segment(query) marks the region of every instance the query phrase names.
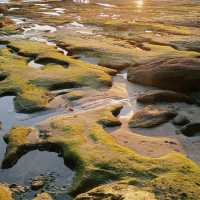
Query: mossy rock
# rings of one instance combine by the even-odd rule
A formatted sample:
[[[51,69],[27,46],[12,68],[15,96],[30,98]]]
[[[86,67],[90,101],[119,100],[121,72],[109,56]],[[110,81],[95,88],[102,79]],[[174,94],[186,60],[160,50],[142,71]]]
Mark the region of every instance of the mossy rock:
[[[174,111],[153,106],[146,106],[145,108],[139,111],[134,114],[133,115],[129,122],[129,127],[134,128],[148,128],[155,127],[167,122],[175,117],[176,117],[177,113]]]
[[[165,45],[151,42],[147,39],[139,39],[136,41],[132,39],[127,39],[123,40],[120,38],[117,42],[115,38],[103,37],[80,37],[75,35],[71,35],[66,32],[58,33],[51,37],[56,40],[58,45],[68,51],[70,55],[74,55],[79,57],[84,60],[93,61],[103,66],[119,71],[126,68],[134,68],[138,64],[144,63],[159,59],[164,58],[190,57],[199,57],[200,53],[193,51],[180,51],[169,45]],[[144,24],[142,30],[138,33],[143,34],[146,29],[147,24]],[[119,30],[116,31],[116,37],[118,37]],[[137,30],[133,31],[131,32],[137,33]],[[113,30],[108,29],[109,32]],[[135,42],[137,44],[131,44]]]
[[[5,185],[0,183],[0,199],[3,200],[14,200],[12,197],[12,193],[8,186]]]
[[[105,131],[104,127],[118,120],[116,116],[122,107],[119,105],[113,105],[106,108],[103,107],[89,111],[73,114],[54,117],[47,120],[40,124],[37,128],[23,127],[16,127],[12,129],[7,137],[7,151],[3,163],[3,168],[12,167],[21,156],[30,151],[35,149],[39,149],[53,151],[61,153],[66,165],[75,170],[76,172],[72,185],[69,192],[72,196],[85,192],[97,186],[106,184],[107,182],[118,181],[126,181],[128,185],[134,186],[135,190],[146,191],[155,196],[155,199],[163,200],[168,199],[184,199],[182,195],[187,196],[187,199],[195,200],[200,198],[200,169],[198,165],[194,163],[183,155],[179,153],[172,152],[165,156],[158,158],[151,158],[142,156],[136,153],[132,150],[128,148],[118,144],[114,138]],[[101,123],[105,121],[111,123]]]
[[[5,35],[16,34],[20,32],[20,28],[19,30],[16,25],[13,20],[12,21],[9,17],[1,16],[0,17],[0,35]]]
[[[40,194],[36,194],[38,195],[32,200],[53,200],[53,199],[48,193],[44,192]]]
[[[45,43],[18,39],[20,40],[13,40],[9,41],[8,48],[0,49],[0,68],[2,80],[0,82],[0,95],[3,96],[9,94],[16,95],[15,104],[17,111],[26,113],[33,112],[40,110],[48,109],[48,104],[55,96],[51,94],[51,90],[63,89],[70,88],[87,86],[96,89],[108,87],[112,86],[112,78],[110,74],[113,74],[114,70],[80,61],[64,55],[58,51],[55,47],[46,45]],[[28,62],[34,58],[39,62],[46,62],[42,68],[34,68],[28,65]],[[10,49],[18,53],[16,54],[9,51]]]
[[[136,187],[132,185],[127,184],[127,182],[116,182],[110,184],[106,184],[93,189],[85,193],[79,195],[74,199],[77,200],[105,200],[109,199],[120,200],[158,200],[153,193],[143,190],[139,189]]]

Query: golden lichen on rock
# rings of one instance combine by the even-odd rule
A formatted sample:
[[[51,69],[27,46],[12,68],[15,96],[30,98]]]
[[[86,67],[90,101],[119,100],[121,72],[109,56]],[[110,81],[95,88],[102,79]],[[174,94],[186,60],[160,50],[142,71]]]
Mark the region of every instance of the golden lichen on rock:
[[[7,151],[3,163],[3,167],[11,167],[10,163],[14,164],[21,155],[31,150],[40,148],[57,152],[61,152],[66,164],[76,171],[72,186],[69,191],[73,196],[89,190],[97,186],[105,184],[109,181],[115,182],[118,181],[125,181],[125,187],[129,188],[133,185],[133,194],[138,191],[140,195],[149,195],[156,199],[177,199],[175,200],[187,198],[187,199],[196,200],[200,198],[200,167],[181,154],[173,152],[165,156],[158,158],[149,158],[140,155],[128,148],[118,144],[114,138],[106,132],[103,126],[117,125],[121,124],[116,117],[122,107],[119,105],[114,105],[107,108],[102,107],[94,110],[69,115],[65,115],[51,118],[38,125],[37,129],[24,127],[19,127],[12,129],[9,135]],[[23,133],[26,128],[28,132],[32,129],[34,133],[31,137]],[[16,130],[19,135],[20,140],[16,138]],[[91,199],[99,199],[97,198],[88,198]]]
[[[5,185],[0,183],[0,200],[13,200],[12,195],[12,193],[10,189],[8,189],[10,188]]]
[[[102,186],[97,187],[85,193],[79,195],[74,199],[77,200],[98,200],[111,199],[122,200],[120,199],[127,200],[157,200],[157,199],[153,193],[143,190],[141,190],[136,187],[132,185],[130,185],[125,182],[115,182],[117,183],[106,184]]]
[[[53,200],[53,199],[48,193],[44,192],[42,193],[37,195],[33,200]]]
[[[32,112],[45,109],[48,107],[48,103],[54,98],[50,91],[51,90],[69,88],[86,86],[96,88],[107,87],[112,85],[112,79],[110,75],[116,72],[115,71],[107,68],[87,63],[62,54],[54,46],[49,46],[44,43],[34,41],[22,40],[10,40],[7,48],[1,49],[0,54],[1,61],[0,62],[0,70],[8,75],[0,82],[0,95],[3,96],[8,94],[12,94],[16,95],[15,104],[17,110],[23,112]],[[34,68],[28,65],[29,60],[34,58],[37,62],[45,64],[42,68]],[[17,55],[9,50],[17,52]]]
[[[8,17],[6,16],[0,16],[0,34],[3,34],[7,35],[11,34],[15,34],[21,31],[19,30],[21,29],[18,29],[14,21]],[[2,12],[1,10],[0,12]]]

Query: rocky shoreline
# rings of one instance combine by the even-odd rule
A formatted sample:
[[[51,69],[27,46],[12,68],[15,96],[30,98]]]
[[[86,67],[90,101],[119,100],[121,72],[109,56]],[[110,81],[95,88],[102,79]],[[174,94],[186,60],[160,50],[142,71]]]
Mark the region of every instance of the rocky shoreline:
[[[200,79],[199,21],[200,3],[184,0],[184,3],[167,1],[158,3],[154,1],[114,2],[68,1],[64,2],[56,1],[12,1],[4,2],[0,2],[0,110],[0,139],[0,154],[1,160],[0,181],[0,200],[122,200],[200,200],[200,155],[199,85]],[[27,156],[31,164],[31,154],[36,151],[40,154],[48,152],[42,160],[37,160],[32,167],[30,163],[19,164],[22,159]],[[53,168],[54,159],[49,163],[50,157],[50,152],[64,161],[67,173],[55,163]],[[42,162],[52,165],[42,171]],[[20,169],[26,171],[24,181],[20,175]],[[18,165],[19,172],[9,172]],[[62,169],[60,174],[56,174],[55,168]],[[58,177],[63,176],[64,180]]]

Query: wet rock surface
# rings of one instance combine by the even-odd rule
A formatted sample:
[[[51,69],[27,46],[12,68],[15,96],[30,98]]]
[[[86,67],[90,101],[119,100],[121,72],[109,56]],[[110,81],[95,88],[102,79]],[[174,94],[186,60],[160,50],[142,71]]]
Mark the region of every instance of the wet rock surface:
[[[153,104],[161,102],[170,102],[168,103],[178,102],[195,103],[195,100],[190,97],[187,95],[181,93],[170,91],[155,91],[149,94],[146,94],[140,95],[137,99],[138,102],[146,104]]]
[[[46,178],[42,176],[38,176],[40,177],[36,177],[32,180],[31,184],[31,188],[34,190],[37,190],[43,187],[45,183],[45,180]]]
[[[0,120],[3,124],[0,134],[0,158],[3,169],[0,170],[0,182],[5,183],[0,186],[0,199],[30,200],[35,199],[51,199],[60,200],[81,199],[131,199],[161,199],[165,200],[184,199],[196,200],[200,198],[199,189],[199,166],[187,158],[200,162],[199,149],[200,144],[199,133],[199,117],[200,113],[198,92],[199,88],[199,43],[200,39],[199,24],[200,5],[198,1],[189,0],[179,1],[115,1],[42,1],[14,1],[0,0]],[[141,127],[152,127],[133,129],[129,127],[129,122],[135,114],[138,118],[134,123]],[[154,108],[145,110],[144,104],[156,104]],[[183,130],[184,134],[176,134],[177,129]],[[155,88],[169,89],[159,91]],[[190,95],[192,90],[198,93]],[[3,137],[7,144],[7,147],[3,141]],[[36,190],[31,189],[31,184]]]
[[[38,194],[33,200],[53,200],[53,198],[47,193],[40,193],[42,194]]]
[[[8,137],[8,145],[7,152],[5,156],[3,164],[7,167],[11,167],[10,163],[14,164],[20,155],[37,148],[38,149],[42,148],[48,150],[60,152],[67,165],[76,170],[77,173],[71,188],[71,193],[73,196],[105,183],[108,178],[113,181],[116,180],[122,180],[124,177],[134,179],[130,182],[138,188],[136,189],[146,189],[142,187],[144,183],[147,188],[151,188],[154,194],[157,189],[161,187],[162,189],[164,197],[172,195],[171,188],[173,188],[174,193],[178,198],[183,191],[190,198],[195,198],[199,196],[199,186],[194,184],[199,182],[199,166],[195,164],[179,153],[171,153],[166,156],[156,159],[140,156],[130,149],[118,144],[114,138],[105,131],[102,124],[98,122],[102,120],[113,121],[117,120],[116,116],[122,107],[119,105],[114,105],[107,108],[104,107],[99,109],[78,114],[65,115],[51,118],[39,125],[38,130],[27,127],[19,127],[12,129]],[[38,135],[38,131],[40,130],[52,133],[48,137],[43,139],[39,138],[33,139],[29,136],[32,132]],[[181,184],[183,175],[185,180],[192,187],[186,188]],[[186,167],[190,169],[192,168],[192,172],[188,171],[182,171],[182,167]],[[167,181],[167,187],[162,187],[162,183]],[[180,183],[174,185],[174,179]],[[158,176],[157,169],[160,171]],[[89,119],[90,124],[87,123]],[[192,181],[195,179],[195,183]],[[174,191],[180,191],[177,193]],[[148,176],[148,181],[146,180]]]
[[[200,131],[200,123],[190,123],[186,125],[182,128],[180,130],[181,133],[189,137],[192,137],[198,135]]]
[[[8,186],[3,184],[0,184],[0,199],[5,200],[13,200],[12,195],[12,193]]]
[[[127,184],[128,183],[119,183],[108,184],[103,186],[98,187],[86,193],[82,194],[75,198],[77,200],[92,200],[109,199],[122,200],[120,199],[129,200],[140,200],[145,199],[152,200],[156,200],[156,199],[155,195],[149,192],[143,190],[139,190],[135,187]]]
[[[190,121],[186,116],[182,115],[177,115],[173,120],[173,124],[178,125],[185,125],[189,123],[190,123]]]
[[[129,122],[129,127],[134,128],[149,128],[157,126],[167,122],[171,119],[173,119],[177,114],[177,113],[171,110],[167,110],[151,106],[147,106],[142,110],[135,113],[132,117]]]
[[[198,58],[170,58],[168,59],[163,59],[140,65],[136,67],[130,69],[128,75],[128,80],[137,83],[141,83],[139,84],[154,86],[160,88],[172,90],[177,91],[183,91],[181,92],[199,90],[198,86],[199,84],[200,76],[199,67],[200,63],[200,59]]]

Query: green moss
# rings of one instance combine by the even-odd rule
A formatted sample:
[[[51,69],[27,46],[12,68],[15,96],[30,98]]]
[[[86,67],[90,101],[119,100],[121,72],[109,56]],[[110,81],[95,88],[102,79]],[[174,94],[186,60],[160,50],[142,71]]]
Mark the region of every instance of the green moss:
[[[0,184],[0,199],[3,200],[13,200],[12,196],[12,192],[10,190],[6,185]]]
[[[53,199],[48,193],[44,192],[43,193],[37,194],[37,196],[32,200],[53,200]]]
[[[20,158],[13,150],[17,146],[17,151],[21,148],[23,152],[28,151],[30,146],[36,148],[39,146],[48,149],[48,146],[55,147],[55,151],[61,151],[66,164],[77,171],[70,192],[74,196],[75,195],[87,191],[96,186],[104,184],[108,181],[119,181],[126,180],[128,184],[133,185],[132,179],[135,183],[134,186],[138,189],[151,192],[156,195],[156,198],[163,199],[170,197],[169,199],[182,199],[182,193],[186,193],[188,199],[192,199],[195,200],[200,198],[199,184],[200,184],[200,167],[181,154],[173,152],[161,158],[150,158],[141,156],[130,149],[118,144],[112,136],[108,134],[100,123],[98,122],[104,119],[115,122],[117,119],[113,114],[119,113],[121,106],[114,106],[109,108],[101,108],[97,110],[84,112],[77,115],[68,115],[60,116],[50,119],[39,126],[39,129],[45,130],[45,126],[51,133],[47,138],[32,141],[31,137],[24,139],[19,141],[13,137],[15,130],[10,132],[10,139],[12,137],[15,145],[8,142],[7,153],[3,163],[4,163],[5,167],[7,163],[11,163],[14,158]],[[25,145],[21,144],[21,141],[24,141]],[[158,192],[159,190],[164,192]]]
[[[1,16],[0,17],[0,32],[1,36],[3,34],[8,35],[12,34],[16,34],[20,32],[20,29],[18,29],[14,22],[15,21],[12,21],[9,17]]]
[[[110,74],[112,70],[106,68],[76,60],[68,56],[65,56],[52,46],[49,46],[44,43],[26,40],[10,40],[8,47],[18,52],[19,56],[10,52],[9,49],[1,49],[0,54],[0,70],[7,74],[0,83],[0,96],[11,94],[16,95],[15,104],[17,111],[22,112],[32,112],[49,108],[48,107],[48,103],[55,97],[50,92],[50,90],[70,88],[86,86],[99,89],[98,88],[111,86],[112,80]],[[28,66],[28,62],[31,57],[35,57],[39,61],[45,60],[45,65],[40,69],[38,69]]]
[[[83,96],[84,98],[84,93],[85,95],[84,91],[79,91],[81,90],[77,91],[73,91],[67,94],[67,98],[71,101],[77,100],[82,98]]]
[[[114,69],[119,71],[128,67],[134,67],[138,63],[142,63],[147,62],[154,59],[166,58],[171,57],[199,57],[200,55],[198,52],[192,51],[180,51],[174,48],[173,45],[170,45],[170,39],[167,40],[167,37],[163,39],[156,37],[154,32],[150,35],[144,32],[149,29],[147,24],[140,24],[134,23],[130,25],[125,25],[125,29],[121,23],[114,29],[109,26],[106,30],[106,34],[113,37],[87,38],[81,37],[68,35],[67,33],[58,33],[54,38],[59,41],[58,44],[63,47],[71,53],[69,54],[81,55],[87,59],[87,57],[92,58],[100,65]],[[163,28],[166,32],[168,28],[166,25],[155,24],[151,26],[153,26],[157,31]],[[190,30],[185,31],[185,30],[177,28],[173,26],[171,29],[175,28],[174,29],[181,34],[185,33],[189,34]],[[124,36],[129,33],[129,31],[134,35],[130,37]],[[156,43],[155,41],[159,41],[160,40],[164,40],[165,42]],[[119,28],[122,26],[122,32]],[[115,38],[119,38],[116,42]]]
[[[90,135],[89,135],[91,139],[95,142],[99,141],[98,140],[98,139],[94,133],[90,133]]]

